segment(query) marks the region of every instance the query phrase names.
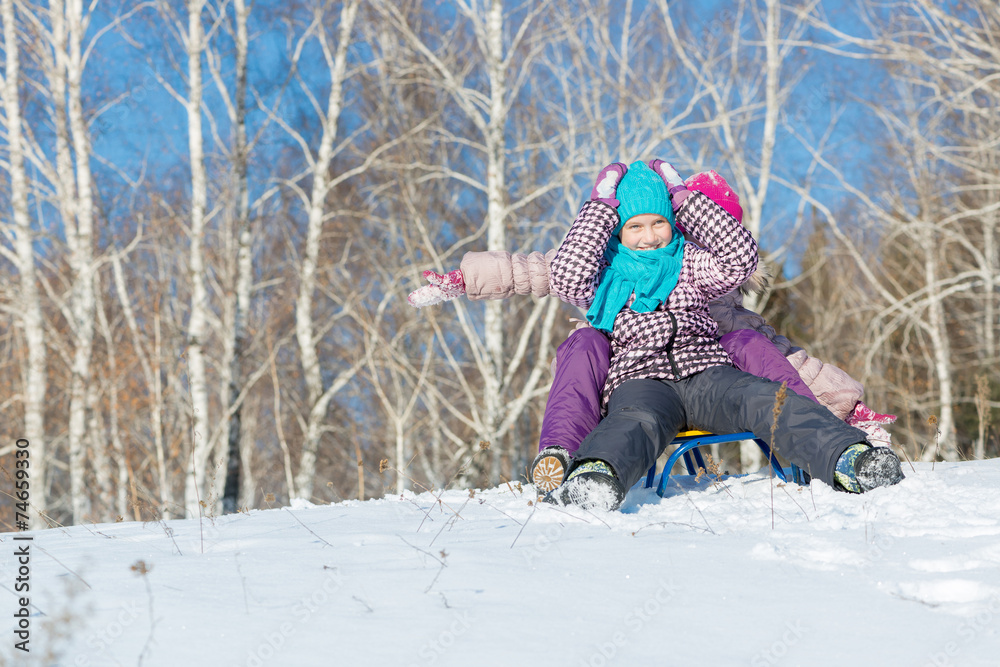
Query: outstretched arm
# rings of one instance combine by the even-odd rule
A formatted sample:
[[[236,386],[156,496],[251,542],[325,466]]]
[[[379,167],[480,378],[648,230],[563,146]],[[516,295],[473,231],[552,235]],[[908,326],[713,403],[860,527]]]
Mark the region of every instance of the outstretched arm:
[[[534,252],[526,254],[497,251],[470,252],[465,254],[459,269],[442,275],[431,271],[425,272],[424,276],[430,283],[409,294],[408,301],[414,307],[423,307],[437,304],[464,295],[470,300],[503,299],[517,295],[548,296],[550,292],[549,283],[549,266],[557,251],[551,249],[548,253]]]

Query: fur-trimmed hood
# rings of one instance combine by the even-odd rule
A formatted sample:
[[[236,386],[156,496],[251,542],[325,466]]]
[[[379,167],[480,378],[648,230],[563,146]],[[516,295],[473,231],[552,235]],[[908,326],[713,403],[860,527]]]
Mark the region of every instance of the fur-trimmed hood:
[[[739,287],[739,291],[745,296],[754,295],[763,295],[770,287],[773,276],[771,269],[764,259],[760,258],[758,262],[757,268],[747,281]]]

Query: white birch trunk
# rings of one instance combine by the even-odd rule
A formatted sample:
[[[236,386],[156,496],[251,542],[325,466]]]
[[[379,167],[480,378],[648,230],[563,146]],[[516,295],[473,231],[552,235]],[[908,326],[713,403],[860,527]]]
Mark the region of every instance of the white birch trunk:
[[[997,299],[1000,294],[1000,265],[1000,249],[997,245],[997,227],[1000,222],[1000,215],[995,211],[984,216],[982,225],[983,245],[983,255],[987,264],[983,267],[983,288],[984,300],[982,318],[983,343],[982,358],[988,363],[993,363],[997,355],[996,332],[1000,324],[997,318]],[[997,189],[989,188],[989,201],[996,201],[1000,200]],[[993,166],[994,174],[997,167]]]
[[[87,454],[86,449],[87,414],[88,402],[87,391],[90,381],[95,315],[93,239],[93,210],[90,159],[90,140],[88,127],[83,115],[81,82],[83,74],[82,44],[84,28],[84,13],[82,0],[71,0],[67,6],[66,19],[69,37],[66,67],[68,118],[75,158],[76,214],[73,246],[70,261],[73,273],[72,307],[75,348],[73,353],[70,398],[68,447],[69,451],[71,500],[74,523],[82,523],[90,510],[86,473]]]
[[[99,372],[91,378],[87,395],[88,428],[87,433],[96,488],[91,490],[91,496],[97,498],[97,508],[92,511],[92,518],[99,521],[107,521],[115,511],[115,486],[112,475],[112,463],[108,453],[108,445],[104,438],[104,430],[101,423],[102,419],[100,402]],[[106,387],[110,404],[114,400],[116,376],[116,361],[108,323],[104,312],[100,288],[100,274],[94,277],[97,284],[95,291],[95,316],[107,349],[107,380]]]
[[[476,45],[476,66],[484,72],[489,90],[477,81],[468,81],[463,69],[468,65],[469,54],[444,54],[423,38],[425,27],[411,23],[394,2],[377,3],[390,23],[407,43],[416,68],[423,66],[431,86],[449,94],[462,114],[474,125],[480,136],[456,139],[456,145],[475,145],[481,152],[486,168],[485,178],[455,173],[457,182],[468,184],[486,195],[486,211],[483,230],[488,250],[507,250],[506,223],[517,203],[510,204],[507,179],[509,140],[508,131],[509,105],[524,81],[514,68],[512,54],[525,54],[520,68],[529,68],[536,51],[526,46],[533,22],[541,15],[544,3],[527,5],[524,12],[512,11],[522,21],[516,26],[504,15],[502,0],[455,0],[454,7],[467,20]],[[467,425],[473,429],[475,440],[489,443],[492,451],[485,460],[477,459],[483,473],[496,483],[512,426],[531,398],[540,375],[529,371],[529,379],[517,388],[520,397],[511,399],[513,380],[523,368],[524,352],[533,332],[527,325],[517,336],[506,330],[511,323],[503,321],[504,305],[492,300],[484,304],[483,328],[461,300],[455,301],[460,328],[471,348],[480,382],[463,384],[463,391],[470,405]],[[529,317],[533,324],[545,313],[555,314],[543,304],[536,304]],[[479,442],[463,442],[455,455],[479,452]],[[458,478],[459,485],[471,483],[471,470]],[[538,337],[540,347],[549,346],[546,329]],[[457,361],[449,358],[449,366],[459,373]],[[397,52],[391,38],[385,52]]]
[[[780,7],[777,0],[766,0],[765,49],[765,106],[764,123],[760,161],[760,170],[757,187],[748,189],[748,215],[744,215],[744,223],[754,236],[759,239],[762,222],[763,208],[769,186],[778,118],[781,109],[779,99],[781,60],[779,44],[780,30]],[[753,440],[745,440],[740,443],[741,468],[745,471],[761,469],[765,462],[761,450]],[[753,293],[744,297],[745,307],[755,312],[758,308],[759,297]]]
[[[936,426],[938,443],[925,449],[922,460],[928,461],[933,460],[938,453],[945,461],[956,461],[958,457],[953,409],[954,395],[951,371],[951,347],[943,301],[945,297],[940,294],[938,274],[938,248],[935,236],[936,225],[922,221],[919,236],[924,254],[924,279],[928,289],[928,324],[927,329],[931,342],[935,375],[939,386],[940,412]]]
[[[20,285],[20,312],[28,354],[26,375],[23,379],[24,413],[24,437],[30,442],[32,504],[36,510],[44,511],[47,503],[47,444],[45,439],[44,414],[46,387],[47,352],[44,324],[37,284],[33,242],[34,238],[28,207],[28,182],[24,164],[19,92],[19,48],[13,0],[4,0],[0,6],[6,56],[2,90],[7,136],[11,189],[10,193],[13,219],[16,232],[14,241]],[[38,512],[31,512],[31,529],[41,529],[47,525]]]
[[[505,210],[504,206],[505,186],[505,119],[506,77],[503,46],[503,0],[491,0],[486,24],[487,50],[486,56],[490,83],[490,114],[485,137],[487,156],[487,186],[488,208],[487,248],[491,251],[506,250]],[[481,438],[491,444],[490,482],[498,481],[503,447],[498,436],[499,426],[503,418],[506,389],[504,382],[504,343],[503,302],[490,300],[486,303],[484,326],[485,345],[488,373],[484,383],[485,421]]]
[[[161,326],[159,308],[157,304],[154,314],[154,338],[153,361],[154,366],[152,375],[153,383],[153,405],[151,429],[153,433],[157,464],[157,478],[159,490],[160,512],[162,518],[167,519],[173,518],[176,504],[167,469],[165,446],[163,431],[163,420],[164,404],[161,361],[162,357]]]
[[[92,409],[92,420],[94,424],[91,428],[93,446],[96,453],[101,446],[114,452],[117,474],[114,484],[111,480],[112,465],[110,460],[107,461],[106,479],[107,487],[101,486],[100,491],[108,513],[108,518],[112,518],[116,515],[123,517],[127,516],[128,508],[128,473],[126,461],[126,452],[119,433],[118,388],[118,374],[116,348],[112,330],[105,314],[100,287],[100,274],[97,275],[98,289],[95,294],[97,301],[96,313],[107,352],[109,382],[108,383],[108,435],[109,443],[102,443],[97,418],[98,411]],[[97,472],[101,475],[101,468],[97,465]],[[97,392],[91,392],[95,397]]]
[[[410,484],[408,477],[403,474],[402,469],[410,460],[409,448],[405,429],[402,421],[396,418],[393,422],[392,434],[395,442],[395,459],[397,463],[396,485],[395,490],[396,494],[400,494],[409,488]]]
[[[248,316],[252,283],[252,256],[247,175],[248,170],[247,139],[245,110],[248,38],[247,25],[248,11],[244,0],[234,0],[236,23],[235,45],[236,49],[236,78],[233,120],[234,124],[233,173],[236,201],[237,241],[237,275],[232,337],[230,344],[229,380],[227,405],[233,406],[242,388],[242,362],[246,341]],[[241,408],[237,408],[230,419],[226,448],[226,470],[223,494],[223,511],[236,512],[239,503],[241,466]]]
[[[253,474],[253,452],[258,432],[258,421],[260,413],[260,398],[255,396],[247,411],[247,416],[241,423],[243,431],[240,441],[240,463],[241,467],[240,480],[240,491],[239,496],[243,504],[236,508],[254,506],[256,487],[257,482]]]
[[[201,58],[204,48],[204,37],[201,15],[205,0],[188,0],[188,29],[186,46],[188,59],[188,86],[187,113],[192,196],[191,207],[189,269],[191,296],[187,348],[188,378],[192,409],[192,447],[185,482],[185,507],[188,518],[199,516],[200,502],[207,502],[205,481],[210,454],[207,375],[203,348],[207,331],[207,295],[203,246],[205,230],[205,213],[207,205],[207,188],[203,146],[201,109],[203,90]]]
[[[315,326],[312,313],[313,295],[316,289],[316,275],[326,198],[329,190],[328,171],[333,154],[333,146],[343,102],[343,84],[346,76],[347,52],[359,4],[357,0],[346,0],[341,9],[338,42],[331,72],[330,90],[319,148],[312,169],[313,182],[310,197],[305,248],[300,269],[300,281],[295,313],[296,339],[298,344],[310,409],[305,430],[299,467],[295,480],[295,491],[297,496],[308,499],[312,496],[318,447],[328,406],[335,392],[324,389]]]
[[[87,394],[87,448],[93,472],[90,495],[96,502],[96,506],[92,505],[89,519],[100,522],[107,521],[115,508],[114,495],[115,485],[113,481],[111,460],[108,454],[107,444],[104,440],[100,420],[100,407],[98,403],[100,391],[95,378],[92,378]]]
[[[172,518],[174,501],[172,491],[167,479],[162,420],[163,402],[160,370],[160,338],[159,301],[155,299],[152,308],[153,343],[151,352],[146,350],[140,338],[139,327],[129,296],[121,264],[121,257],[116,253],[112,258],[112,267],[116,290],[125,320],[130,331],[134,348],[138,357],[148,391],[152,392],[152,403],[150,407],[150,430],[155,456],[154,475],[158,488],[159,512],[164,519]],[[122,458],[120,463],[125,469],[120,475],[127,482],[128,473],[123,445],[115,443],[116,450],[120,449]],[[123,511],[118,512],[125,516]]]

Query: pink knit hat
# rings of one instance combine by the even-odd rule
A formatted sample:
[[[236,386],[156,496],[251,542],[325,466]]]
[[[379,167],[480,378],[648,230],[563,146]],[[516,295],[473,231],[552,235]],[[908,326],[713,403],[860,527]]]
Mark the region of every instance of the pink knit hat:
[[[739,203],[739,197],[729,185],[724,178],[712,170],[691,175],[684,183],[689,190],[701,192],[718,204],[740,222],[742,222],[743,210]]]

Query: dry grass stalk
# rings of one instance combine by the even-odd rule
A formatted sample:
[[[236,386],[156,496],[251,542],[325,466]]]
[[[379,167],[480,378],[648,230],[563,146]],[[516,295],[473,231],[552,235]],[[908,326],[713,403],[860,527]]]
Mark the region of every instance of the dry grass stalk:
[[[988,378],[985,374],[980,374],[977,378],[977,390],[975,398],[978,420],[978,439],[975,447],[974,458],[979,459],[985,459],[986,438],[991,421],[990,394]]]
[[[774,475],[775,437],[778,421],[787,397],[787,383],[783,381],[776,393],[774,405],[772,411],[773,418],[771,428],[769,454],[769,463],[771,467],[771,487],[770,491],[771,499],[771,507],[772,531],[774,528]]]

